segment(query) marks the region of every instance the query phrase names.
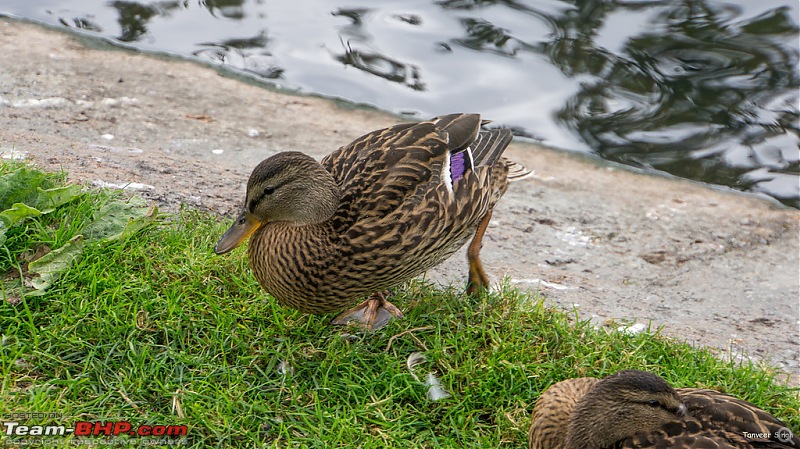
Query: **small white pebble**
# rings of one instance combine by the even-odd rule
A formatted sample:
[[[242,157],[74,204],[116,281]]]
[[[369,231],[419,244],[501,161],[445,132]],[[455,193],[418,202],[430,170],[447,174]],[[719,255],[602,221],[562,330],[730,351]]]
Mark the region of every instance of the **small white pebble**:
[[[224,150],[222,149],[215,149],[211,151],[213,152],[211,153],[216,154],[223,154]]]
[[[12,106],[18,108],[47,108],[59,106],[66,104],[69,101],[64,98],[60,97],[48,97],[50,98],[36,99],[29,99],[16,101],[12,103]]]
[[[257,137],[261,134],[260,133],[257,129],[251,128],[247,131],[247,135],[250,137]]]
[[[137,103],[139,101],[135,98],[127,97],[124,96],[119,98],[105,98],[100,101],[101,104],[107,106],[116,106],[121,104],[124,105]]]
[[[92,184],[99,187],[115,189],[132,190],[150,190],[154,189],[154,186],[140,183],[113,183],[100,180],[93,180]]]
[[[570,289],[571,287],[560,284],[548,282],[541,279],[535,278],[525,278],[523,279],[511,279],[511,284],[525,284],[538,285],[542,287],[550,288],[556,290],[563,290]]]
[[[617,330],[628,335],[633,335],[641,333],[647,329],[646,325],[642,323],[636,323],[629,326],[620,326]]]
[[[103,134],[101,137],[104,139],[108,140],[112,140],[114,139],[114,135],[110,134]]]
[[[150,190],[154,189],[154,186],[141,183],[128,183],[123,187],[124,189],[141,190]]]
[[[27,158],[27,153],[17,151],[12,149],[10,150],[0,151],[0,155],[3,159],[10,160],[21,160]]]

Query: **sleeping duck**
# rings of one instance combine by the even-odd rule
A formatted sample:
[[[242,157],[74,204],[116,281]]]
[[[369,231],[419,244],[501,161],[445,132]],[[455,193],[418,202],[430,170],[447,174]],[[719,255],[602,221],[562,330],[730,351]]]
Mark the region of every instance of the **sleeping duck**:
[[[800,448],[800,441],[781,421],[750,403],[713,390],[690,388],[675,389],[660,377],[652,373],[635,370],[625,370],[602,379],[592,378],[579,378],[562,381],[550,387],[540,396],[535,407],[529,432],[529,449],[682,448],[739,448],[743,449],[766,448],[783,449]]]

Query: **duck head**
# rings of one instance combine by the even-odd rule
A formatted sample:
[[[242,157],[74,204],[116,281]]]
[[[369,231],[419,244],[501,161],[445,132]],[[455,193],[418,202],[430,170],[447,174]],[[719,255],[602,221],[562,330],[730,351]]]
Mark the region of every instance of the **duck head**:
[[[687,411],[676,391],[662,378],[652,373],[635,370],[625,370],[604,378],[578,402],[567,435],[567,448],[606,448],[639,432],[652,431],[672,421],[679,420],[686,416]]]
[[[271,222],[284,222],[294,225],[301,226],[324,222],[332,217],[339,203],[339,188],[330,173],[311,157],[301,152],[282,152],[268,158],[258,164],[249,177],[243,210],[232,225],[221,237],[214,247],[215,254],[223,254],[232,250],[261,227]]]

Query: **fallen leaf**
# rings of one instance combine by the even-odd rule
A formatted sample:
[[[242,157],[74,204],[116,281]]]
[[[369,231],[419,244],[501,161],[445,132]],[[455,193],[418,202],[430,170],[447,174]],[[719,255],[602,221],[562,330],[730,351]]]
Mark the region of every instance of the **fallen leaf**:
[[[81,195],[82,186],[75,184],[70,184],[70,185],[48,189],[43,189],[37,186],[38,194],[36,206],[42,210],[42,213],[50,213],[58,207],[67,203],[73,200]]]
[[[210,116],[203,114],[186,114],[185,117],[191,119],[197,120],[205,122],[212,122],[214,119]]]
[[[42,215],[41,211],[33,207],[31,207],[23,203],[14,203],[11,208],[5,210],[0,213],[0,218],[4,223],[6,228],[10,228],[26,218],[35,217]]]
[[[74,237],[60,248],[54,250],[28,265],[28,273],[32,276],[30,283],[37,290],[28,294],[37,296],[43,294],[45,289],[52,285],[70,265],[80,258],[84,242],[82,234]]]
[[[157,219],[157,208],[154,206],[147,208],[145,200],[139,197],[132,197],[128,202],[118,201],[110,202],[96,212],[94,221],[84,228],[83,233],[87,240],[102,240],[111,241],[133,235]]]

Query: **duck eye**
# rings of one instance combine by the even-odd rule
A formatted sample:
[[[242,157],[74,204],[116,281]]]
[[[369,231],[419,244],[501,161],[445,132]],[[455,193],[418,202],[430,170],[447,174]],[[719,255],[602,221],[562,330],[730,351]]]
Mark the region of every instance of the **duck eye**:
[[[270,186],[268,186],[264,188],[264,194],[266,195],[270,195],[275,192],[275,188]]]
[[[651,400],[647,402],[648,405],[654,407],[660,407],[661,405],[661,403],[657,400]]]

